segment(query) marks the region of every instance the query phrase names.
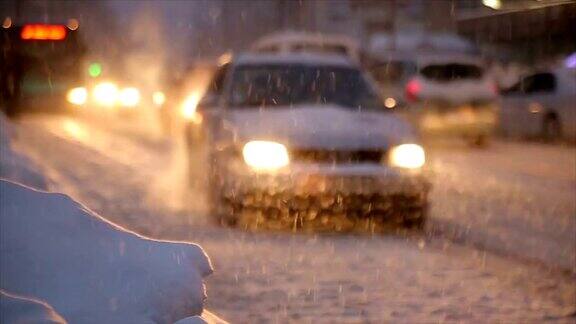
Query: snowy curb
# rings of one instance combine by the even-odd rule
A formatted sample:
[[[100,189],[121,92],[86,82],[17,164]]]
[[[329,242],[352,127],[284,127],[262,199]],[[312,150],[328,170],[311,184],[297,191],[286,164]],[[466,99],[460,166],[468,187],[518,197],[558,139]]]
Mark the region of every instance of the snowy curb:
[[[15,126],[0,111],[0,178],[14,181],[37,189],[48,190],[48,181],[45,176],[41,173],[31,160],[25,156],[13,150],[12,144],[12,140],[16,134]]]
[[[47,302],[70,323],[171,323],[181,319],[202,314],[205,297],[203,278],[213,272],[210,260],[200,246],[193,243],[157,241],[143,237],[119,227],[91,212],[65,195],[38,191],[17,184],[2,180],[0,184],[0,253],[4,262],[0,262],[0,288],[16,295],[29,296]]]

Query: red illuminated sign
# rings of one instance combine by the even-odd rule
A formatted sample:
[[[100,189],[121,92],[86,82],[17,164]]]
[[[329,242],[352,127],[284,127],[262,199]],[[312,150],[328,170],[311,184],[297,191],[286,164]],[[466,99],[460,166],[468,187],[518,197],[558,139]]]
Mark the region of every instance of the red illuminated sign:
[[[33,24],[35,25],[26,25],[22,28],[21,35],[22,40],[61,40],[65,39],[66,35],[66,30],[65,26],[61,25]]]

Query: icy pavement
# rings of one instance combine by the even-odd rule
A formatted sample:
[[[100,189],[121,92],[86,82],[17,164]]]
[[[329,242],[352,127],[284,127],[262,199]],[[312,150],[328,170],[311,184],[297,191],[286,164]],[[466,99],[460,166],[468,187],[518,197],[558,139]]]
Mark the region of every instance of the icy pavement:
[[[453,245],[437,236],[430,239],[419,236],[320,235],[251,233],[212,226],[204,214],[201,191],[187,190],[183,155],[175,144],[115,131],[108,125],[91,126],[82,120],[69,117],[45,117],[23,120],[16,146],[28,153],[46,172],[59,189],[70,194],[108,219],[141,233],[159,238],[195,241],[202,245],[214,262],[215,274],[208,281],[208,307],[231,322],[429,322],[450,321],[485,322],[540,322],[545,320],[572,323],[576,320],[576,279],[572,276],[540,266],[480,251],[466,245]],[[494,231],[505,240],[507,235],[535,242],[521,248],[539,248],[541,243],[547,253],[555,253],[568,259],[573,252],[574,208],[569,195],[574,192],[574,176],[569,169],[574,149],[532,145],[499,143],[487,151],[470,151],[465,149],[439,150],[432,160],[439,168],[435,179],[443,181],[434,192],[433,229],[447,223],[465,238],[476,232],[480,236]],[[472,231],[474,226],[485,227],[487,232]],[[524,165],[533,162],[535,167]]]
[[[489,250],[540,261],[546,264],[576,273],[576,148],[572,146],[549,145],[534,143],[495,142],[487,150],[472,150],[460,147],[450,148],[440,146],[433,150],[433,167],[436,172],[432,200],[433,231],[443,231],[443,235],[477,245]]]

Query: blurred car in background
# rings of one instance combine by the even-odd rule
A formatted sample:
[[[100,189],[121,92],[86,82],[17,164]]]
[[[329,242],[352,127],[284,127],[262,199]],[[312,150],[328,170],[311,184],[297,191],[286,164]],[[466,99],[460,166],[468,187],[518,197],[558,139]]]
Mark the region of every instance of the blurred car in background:
[[[253,52],[266,53],[305,53],[305,52],[322,54],[320,53],[343,55],[349,58],[355,62],[359,62],[361,57],[359,44],[353,39],[345,35],[313,33],[307,32],[284,31],[267,35],[256,41],[252,47]]]
[[[388,52],[381,55],[372,55],[367,65],[367,69],[378,84],[380,92],[385,101],[386,108],[391,109],[404,107],[408,104],[405,96],[406,90],[406,84],[417,74],[418,68],[418,64],[416,58],[413,54],[394,52]]]
[[[240,56],[220,66],[195,111],[196,117],[189,122],[187,137],[191,143],[204,144],[208,167],[209,204],[213,212],[225,223],[252,226],[339,230],[358,228],[372,229],[378,224],[388,224],[421,227],[425,223],[428,200],[429,183],[425,175],[425,153],[413,128],[405,121],[384,107],[374,84],[346,57],[336,55],[300,54],[253,54]],[[196,149],[189,154],[198,154]]]
[[[99,81],[88,87],[88,98],[85,102],[89,105],[97,106],[112,109],[119,112],[126,112],[134,109],[143,103],[144,99],[139,88],[132,86],[121,86],[119,83],[110,81]]]
[[[501,127],[503,133],[510,136],[537,137],[549,140],[555,140],[563,138],[576,140],[576,69],[559,68],[548,71],[542,71],[529,74],[521,78],[519,82],[510,88],[502,92]]]
[[[398,108],[399,112],[404,113],[419,129],[424,137],[461,137],[475,145],[483,145],[496,129],[498,116],[498,93],[496,85],[485,71],[479,59],[471,56],[457,55],[394,55],[390,54],[379,58],[372,59],[369,68],[374,77],[380,85],[380,90],[384,98],[385,106],[390,109]]]
[[[162,83],[162,86],[152,87],[138,80],[133,80],[123,77],[121,73],[110,73],[102,77],[90,78],[85,81],[83,86],[70,90],[66,97],[67,103],[75,108],[72,111],[78,112],[83,111],[98,115],[106,116],[134,117],[149,113],[155,113],[166,105],[167,96],[165,92],[168,87],[166,83]]]
[[[100,76],[103,67],[99,63],[86,64],[86,48],[78,32],[79,22],[75,19],[70,19],[67,24],[24,24],[20,26],[8,24],[0,30],[0,45],[3,51],[3,59],[0,65],[0,105],[11,115],[27,111],[56,112],[70,112],[75,108],[87,106],[97,107],[123,114],[128,114],[140,107],[153,105],[162,106],[165,100],[163,92],[156,89],[148,89],[142,86],[137,86],[138,80],[131,82],[124,80],[119,71],[114,75]],[[89,74],[92,78],[87,78]]]
[[[11,20],[6,20],[0,31],[0,48],[2,52],[2,58],[0,62],[0,106],[4,107],[8,115],[13,115],[26,111],[66,111],[69,105],[66,98],[71,98],[78,103],[86,100],[87,95],[81,71],[83,58],[85,53],[85,47],[78,34],[78,21],[73,18],[66,24],[49,24],[41,23],[13,25]]]

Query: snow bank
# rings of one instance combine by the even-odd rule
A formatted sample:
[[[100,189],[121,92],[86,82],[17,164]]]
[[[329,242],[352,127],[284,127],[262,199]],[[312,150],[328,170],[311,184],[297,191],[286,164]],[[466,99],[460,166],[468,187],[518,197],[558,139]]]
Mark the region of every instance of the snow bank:
[[[66,322],[50,305],[37,299],[18,296],[0,290],[0,323],[31,323],[54,324],[65,324]]]
[[[26,157],[16,152],[12,148],[11,141],[15,134],[15,130],[13,126],[1,112],[0,115],[0,178],[6,179],[27,185],[34,188],[46,190],[48,187],[48,182],[44,176],[40,173],[32,162]]]
[[[0,265],[0,288],[19,295],[30,296],[44,300],[51,305],[70,323],[170,323],[185,318],[202,314],[205,293],[203,278],[213,271],[208,257],[198,245],[186,243],[154,241],[124,230],[94,214],[65,195],[36,191],[17,184],[1,180],[0,185],[0,254],[2,258]]]

